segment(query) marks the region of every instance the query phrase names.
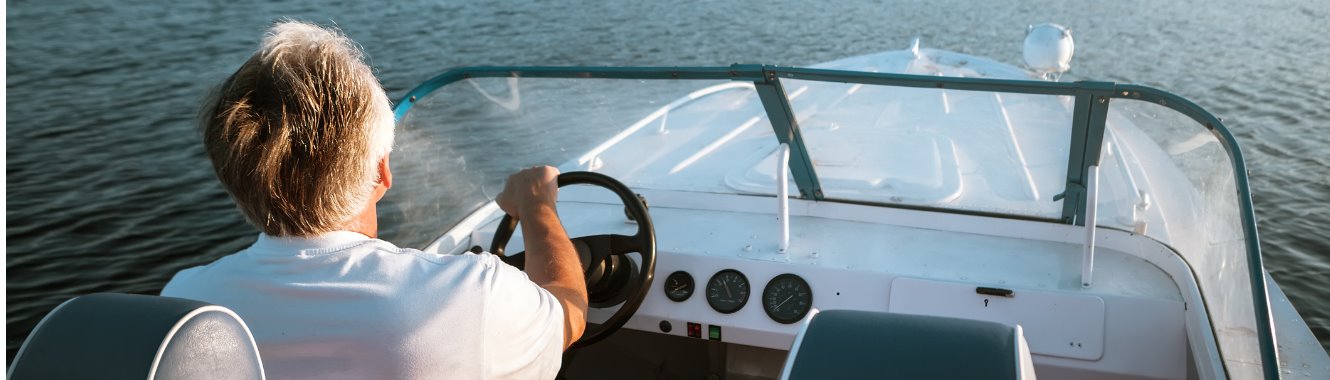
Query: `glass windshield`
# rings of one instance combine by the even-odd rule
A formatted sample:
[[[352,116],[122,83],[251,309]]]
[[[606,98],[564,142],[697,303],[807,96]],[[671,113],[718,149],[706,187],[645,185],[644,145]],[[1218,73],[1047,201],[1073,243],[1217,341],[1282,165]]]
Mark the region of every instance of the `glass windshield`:
[[[380,205],[382,236],[407,246],[423,247],[466,215],[496,197],[507,175],[521,168],[537,165],[554,165],[563,171],[592,170],[613,176],[632,188],[775,195],[774,163],[756,169],[756,163],[772,160],[778,144],[751,82],[691,80],[561,79],[539,78],[474,78],[451,83],[418,100],[399,122],[392,160],[394,186]]]
[[[1134,231],[1169,245],[1187,261],[1196,277],[1230,371],[1258,376],[1260,367],[1249,365],[1260,362],[1246,248],[1233,167],[1224,146],[1214,133],[1190,118],[1169,108],[1149,102],[1117,98],[1110,105],[1101,159],[1100,195],[1096,225]]]
[[[1037,95],[788,80],[782,80],[826,198],[942,208],[1054,219],[1061,217],[1062,201],[1053,199],[1065,189],[1072,124],[1073,97],[1067,96]]]

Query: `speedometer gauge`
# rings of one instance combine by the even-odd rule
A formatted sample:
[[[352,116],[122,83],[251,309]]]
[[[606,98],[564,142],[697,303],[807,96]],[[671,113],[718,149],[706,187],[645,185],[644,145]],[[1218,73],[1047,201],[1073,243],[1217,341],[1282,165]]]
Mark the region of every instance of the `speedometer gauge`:
[[[707,284],[705,297],[709,305],[718,312],[728,314],[736,312],[746,304],[750,291],[750,286],[746,277],[741,273],[733,269],[725,269],[712,276]]]
[[[770,318],[779,323],[788,324],[794,323],[804,318],[812,307],[812,294],[811,289],[805,280],[794,274],[787,273],[774,277],[765,287],[762,296],[762,304],[764,310]]]

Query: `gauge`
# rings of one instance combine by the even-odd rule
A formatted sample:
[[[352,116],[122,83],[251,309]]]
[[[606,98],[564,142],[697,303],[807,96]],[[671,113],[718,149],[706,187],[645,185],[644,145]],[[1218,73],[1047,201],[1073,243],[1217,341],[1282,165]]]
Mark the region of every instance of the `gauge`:
[[[684,271],[677,271],[670,274],[667,278],[664,284],[664,290],[667,297],[671,300],[677,302],[681,302],[686,300],[693,294],[695,286],[694,281],[691,275]]]
[[[710,306],[715,310],[721,313],[728,314],[736,312],[746,304],[750,291],[750,286],[746,277],[741,273],[733,269],[725,269],[712,276],[707,284],[705,296]]]
[[[794,323],[804,318],[812,307],[812,290],[805,280],[794,274],[787,273],[774,277],[765,287],[762,296],[762,306],[769,317],[778,323],[789,324]]]

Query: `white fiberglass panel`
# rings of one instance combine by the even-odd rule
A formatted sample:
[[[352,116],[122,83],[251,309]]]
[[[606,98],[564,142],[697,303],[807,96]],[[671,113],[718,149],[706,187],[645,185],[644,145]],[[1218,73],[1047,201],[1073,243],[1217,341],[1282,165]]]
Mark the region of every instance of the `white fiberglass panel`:
[[[508,174],[532,165],[553,165],[564,171],[594,171],[607,174],[634,188],[775,195],[775,180],[750,180],[742,191],[726,183],[776,150],[778,143],[751,83],[719,80],[644,80],[529,78],[468,78],[445,86],[416,101],[398,123],[395,147],[391,158],[394,185],[378,208],[384,237],[407,246],[424,246],[471,212],[497,196]]]
[[[1104,147],[1101,157],[1100,197],[1096,225],[1130,230],[1162,242],[1176,250],[1190,265],[1197,279],[1228,371],[1237,377],[1259,377],[1261,363],[1248,264],[1233,165],[1221,141],[1208,129],[1186,116],[1161,105],[1128,99],[1116,99],[1110,105]]]
[[[1102,359],[1105,343],[1105,301],[1101,297],[1070,292],[1048,291],[1021,289],[1006,297],[978,294],[974,283],[939,281],[905,277],[899,277],[892,281],[888,311],[895,313],[927,315],[992,321],[1014,327],[1023,326],[1031,350],[1037,354],[1095,361]],[[1173,341],[1175,351],[1186,349],[1179,341]]]
[[[1072,124],[1073,97],[1037,95],[788,80],[782,80],[826,198],[953,209],[1053,219],[1061,218],[1062,201],[1053,199],[1065,190]]]

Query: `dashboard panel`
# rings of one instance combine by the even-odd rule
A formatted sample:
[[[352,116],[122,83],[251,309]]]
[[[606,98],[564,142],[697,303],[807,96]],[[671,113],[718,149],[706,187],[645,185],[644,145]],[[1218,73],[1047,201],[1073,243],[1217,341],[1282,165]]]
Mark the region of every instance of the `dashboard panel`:
[[[792,273],[783,273],[767,282],[760,297],[761,307],[771,320],[784,324],[791,324],[800,321],[811,311],[813,304],[811,286],[801,277]],[[723,314],[731,314],[741,309],[746,305],[751,292],[751,285],[742,272],[734,269],[724,269],[712,275],[708,281],[704,296],[712,309]],[[683,302],[690,298],[695,288],[693,277],[689,272],[678,270],[667,276],[661,287],[667,298],[676,302]]]
[[[1025,304],[1046,293],[1051,301],[1102,299],[1103,342],[1080,338],[1068,341],[1081,353],[1062,352],[1050,345],[1064,334],[1042,327],[1026,326],[1037,363],[1054,363],[1059,360],[1093,360],[1099,350],[1105,353],[1095,367],[1107,368],[1129,362],[1152,373],[1174,372],[1177,363],[1185,362],[1186,349],[1182,326],[1183,298],[1172,278],[1157,266],[1123,250],[1153,242],[1133,235],[1104,232],[1110,237],[1095,257],[1096,273],[1127,273],[1131,276],[1097,275],[1094,289],[1081,289],[1067,260],[1080,257],[1081,245],[1055,238],[1074,235],[1064,226],[1022,221],[979,220],[974,217],[871,208],[871,214],[856,214],[861,206],[811,202],[790,210],[808,215],[791,218],[794,235],[788,252],[778,252],[771,215],[751,212],[770,202],[769,198],[726,197],[717,210],[673,208],[699,202],[696,193],[680,199],[648,193],[657,237],[656,282],[635,315],[624,325],[626,329],[788,351],[804,322],[819,310],[841,309],[952,315],[959,309],[971,318],[1008,322],[1005,316],[1022,314],[980,314],[1004,310],[1005,304],[1018,305],[1020,310],[1036,308]],[[571,193],[561,195],[560,215],[570,236],[611,233],[631,233],[636,226],[622,220],[621,205],[589,205],[593,212],[581,213],[562,205]],[[726,270],[744,279],[755,305],[717,309],[707,301],[708,282]],[[469,235],[445,235],[439,250],[458,253],[460,245],[490,241],[494,222],[481,221]],[[942,282],[936,289],[969,288],[968,292],[943,292],[931,297],[909,286],[895,287],[909,279]],[[1123,350],[1137,335],[1169,338],[1148,351]],[[976,293],[975,286],[1000,288],[1019,294],[1017,302]],[[1036,227],[1052,229],[1043,239],[1003,235],[1010,231],[1036,231]],[[1080,307],[1043,316],[1049,321],[1065,320],[1091,308]],[[595,323],[609,317],[617,308],[589,310],[588,321]],[[723,292],[731,284],[729,277],[715,289]],[[926,228],[904,226],[906,222],[935,226]],[[520,246],[520,236],[515,236],[509,247]]]

